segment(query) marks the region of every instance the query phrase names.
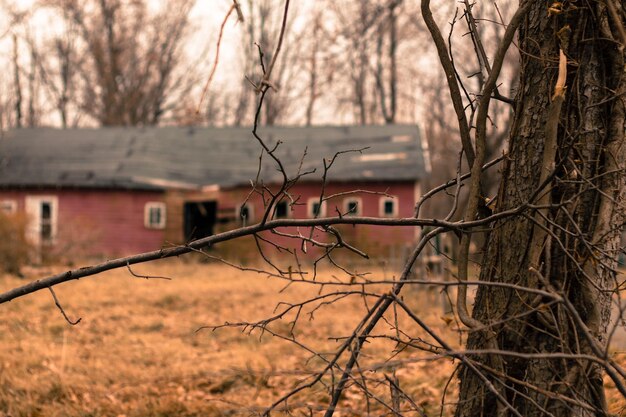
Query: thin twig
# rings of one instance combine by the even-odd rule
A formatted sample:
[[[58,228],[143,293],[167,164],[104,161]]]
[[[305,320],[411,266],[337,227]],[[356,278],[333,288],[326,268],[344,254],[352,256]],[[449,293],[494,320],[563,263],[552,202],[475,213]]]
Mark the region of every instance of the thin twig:
[[[172,280],[172,278],[164,276],[143,275],[137,274],[131,269],[130,264],[128,261],[126,265],[128,270],[131,275],[137,278],[150,279]]]
[[[285,0],[284,13],[277,44],[276,48],[272,57],[272,59],[267,69],[265,72],[262,80],[257,87],[257,92],[265,86],[277,88],[270,82],[270,77],[278,56],[280,52],[282,45],[287,24],[288,11],[289,7],[290,0]]]
[[[216,71],[219,60],[219,56],[222,38],[225,25],[232,12],[236,9],[241,21],[243,21],[243,17],[239,6],[235,0],[233,5],[229,9],[226,15],[221,24],[217,42],[214,62],[208,78],[203,90],[196,110],[196,114],[199,114],[201,110],[201,107],[209,87]]]
[[[48,288],[52,295],[54,300],[55,304],[58,308],[62,314],[67,323],[68,323],[73,326],[74,326],[81,322],[82,318],[79,317],[76,321],[73,321],[68,317],[60,303],[51,285]]]

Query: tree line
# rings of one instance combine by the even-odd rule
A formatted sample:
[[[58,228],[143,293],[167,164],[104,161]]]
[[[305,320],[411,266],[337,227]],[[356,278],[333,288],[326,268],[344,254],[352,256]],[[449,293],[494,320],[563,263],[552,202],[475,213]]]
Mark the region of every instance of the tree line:
[[[192,0],[170,0],[161,2],[106,0],[44,0],[26,10],[10,2],[3,3],[4,23],[0,36],[10,52],[4,55],[7,72],[2,79],[1,124],[2,129],[25,126],[53,125],[71,127],[88,124],[101,126],[174,124],[249,125],[255,105],[255,92],[251,85],[261,73],[258,56],[261,50],[265,62],[271,62],[281,20],[279,0],[245,0],[237,2],[245,18],[241,22],[234,18],[226,22],[227,38],[223,46],[236,51],[223,54],[220,66],[237,67],[239,75],[211,83],[207,98],[198,110],[200,92],[210,65],[219,57],[215,53],[219,20],[200,21],[192,11],[203,6]],[[419,15],[419,6],[416,1],[394,0],[351,0],[339,3],[323,0],[295,6],[285,33],[286,42],[273,71],[274,95],[265,105],[262,123],[267,125],[282,124],[350,123],[363,124],[404,122],[411,123],[421,119],[425,98],[436,97],[442,85],[440,74],[429,63],[434,53]],[[229,1],[209,5],[214,16],[225,15]],[[438,6],[443,11],[450,6]]]

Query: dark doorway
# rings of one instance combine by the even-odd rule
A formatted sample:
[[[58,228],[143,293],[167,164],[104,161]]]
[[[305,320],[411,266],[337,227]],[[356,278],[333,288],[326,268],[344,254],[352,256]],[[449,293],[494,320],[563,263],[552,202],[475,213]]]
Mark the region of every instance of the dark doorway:
[[[214,201],[205,201],[201,202],[188,202],[184,204],[184,230],[186,242],[213,235],[216,219],[217,203]]]

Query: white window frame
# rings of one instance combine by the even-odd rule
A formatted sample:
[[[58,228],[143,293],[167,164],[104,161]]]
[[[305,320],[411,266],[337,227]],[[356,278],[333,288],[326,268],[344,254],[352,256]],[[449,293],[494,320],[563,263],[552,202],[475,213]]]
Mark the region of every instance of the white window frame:
[[[348,197],[343,200],[343,209],[344,215],[353,216],[361,216],[363,212],[363,205],[362,198],[360,197]],[[354,212],[349,212],[350,201],[351,202],[356,202],[357,206],[357,210]]]
[[[379,216],[384,217],[393,218],[398,217],[399,209],[399,199],[394,196],[382,196],[379,200]],[[385,205],[388,201],[393,203],[393,210],[391,214],[385,213]]]
[[[320,201],[319,197],[312,197],[307,200],[307,216],[310,218],[315,218],[316,216],[313,209],[315,204],[318,204]],[[327,204],[325,200],[323,200],[320,206],[319,213],[316,217],[326,217],[327,215]]]
[[[249,224],[253,223],[255,218],[254,205],[249,202],[241,204],[236,208],[235,213],[235,217],[239,223],[244,223],[244,220],[240,215],[242,207],[246,206],[248,209],[249,216],[245,219],[245,225],[249,225]]]
[[[54,244],[56,240],[58,227],[58,213],[59,207],[58,200],[58,196],[50,195],[27,195],[25,201],[26,212],[29,218],[27,230],[27,234],[29,241],[38,247],[44,243],[48,244]],[[41,234],[42,228],[41,208],[43,203],[48,203],[50,206],[50,238],[45,242],[43,242]]]
[[[166,215],[167,213],[166,208],[166,204],[162,202],[151,201],[146,203],[144,207],[144,227],[148,229],[164,229],[166,225]],[[161,211],[160,222],[157,224],[152,224],[150,221],[150,211],[153,209],[158,209]]]
[[[17,211],[17,201],[12,199],[3,199],[5,200],[0,200],[0,211],[5,214],[12,215],[10,214],[15,214]]]
[[[281,201],[275,203],[275,205],[273,209],[273,219],[288,219],[292,217],[291,211],[292,212],[289,202],[289,201],[285,200],[281,200]],[[283,217],[278,217],[277,214],[278,204],[285,204],[286,206],[286,215]]]

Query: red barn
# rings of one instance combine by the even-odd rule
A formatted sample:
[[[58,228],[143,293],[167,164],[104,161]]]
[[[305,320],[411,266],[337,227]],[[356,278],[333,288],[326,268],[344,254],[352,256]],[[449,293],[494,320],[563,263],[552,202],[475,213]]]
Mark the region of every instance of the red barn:
[[[112,257],[156,249],[166,245],[179,244],[245,223],[258,222],[264,210],[263,198],[257,192],[250,196],[251,182],[256,180],[269,190],[275,189],[283,178],[278,166],[261,147],[248,128],[120,128],[90,129],[22,129],[9,132],[0,142],[0,210],[8,213],[25,212],[28,216],[28,237],[35,246],[63,255]],[[411,217],[417,197],[421,194],[421,182],[429,170],[427,149],[417,127],[408,125],[374,126],[260,128],[260,135],[269,149],[273,149],[290,178],[303,174],[271,212],[274,217],[303,218],[341,214],[389,217]],[[380,249],[406,245],[413,240],[416,230],[358,226],[345,231],[355,244]],[[326,174],[324,167],[335,155],[336,160]],[[325,174],[324,203],[319,204]]]

